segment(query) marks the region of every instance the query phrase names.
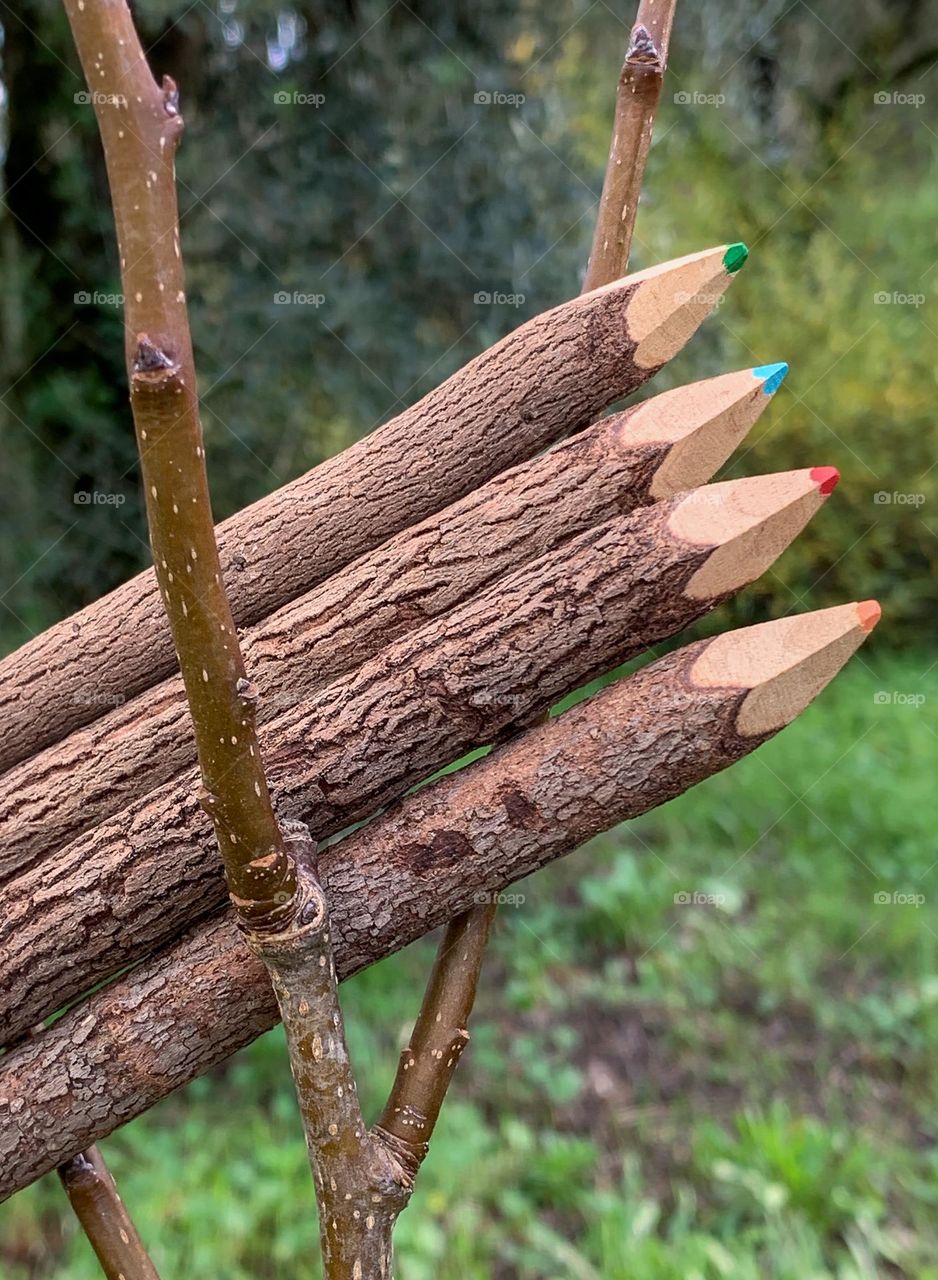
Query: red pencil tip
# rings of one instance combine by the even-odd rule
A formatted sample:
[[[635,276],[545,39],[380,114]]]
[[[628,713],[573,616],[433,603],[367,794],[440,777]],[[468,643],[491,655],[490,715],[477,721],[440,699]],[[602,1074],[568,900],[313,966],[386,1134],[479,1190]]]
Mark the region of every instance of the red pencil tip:
[[[818,486],[821,493],[826,496],[832,492],[840,480],[840,473],[836,467],[827,466],[813,468],[810,473],[810,477]]]
[[[874,600],[869,600],[861,602],[857,606],[857,614],[860,625],[867,632],[871,631],[876,625],[880,619],[881,615],[881,608],[878,602]]]

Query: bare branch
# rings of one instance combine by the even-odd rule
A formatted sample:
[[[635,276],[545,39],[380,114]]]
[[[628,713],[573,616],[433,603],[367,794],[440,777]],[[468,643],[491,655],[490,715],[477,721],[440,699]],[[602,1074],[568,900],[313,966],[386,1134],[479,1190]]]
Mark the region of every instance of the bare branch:
[[[493,894],[489,900],[454,918],[445,929],[418,1018],[407,1046],[402,1051],[396,1077],[379,1123],[381,1129],[401,1141],[415,1145],[429,1144],[447,1089],[469,1038],[467,1025],[473,1006],[484,952],[497,908]]]
[[[631,31],[629,48],[619,76],[611,144],[592,248],[583,288],[588,291],[619,278],[626,272],[643,179],[666,69],[676,0],[641,0],[635,24]]]
[[[73,1209],[95,1253],[108,1280],[159,1280],[159,1276],[125,1207],[105,1161],[95,1145],[58,1166],[58,1174]]]

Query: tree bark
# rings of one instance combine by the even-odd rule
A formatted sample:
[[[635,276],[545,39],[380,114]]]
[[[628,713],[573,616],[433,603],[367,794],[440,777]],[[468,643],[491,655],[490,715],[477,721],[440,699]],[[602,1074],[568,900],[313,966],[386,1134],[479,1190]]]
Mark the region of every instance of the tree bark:
[[[217,530],[225,583],[239,627],[256,622],[400,531],[455,501],[501,471],[588,424],[597,413],[647,380],[657,368],[636,368],[630,357],[635,347],[622,320],[633,286],[627,281],[609,291],[575,299],[526,323],[402,414],[350,448],[222,523]],[[0,713],[5,729],[0,749],[0,768],[7,769],[174,672],[176,661],[153,572],[148,569],[102,599],[36,637],[0,664]]]
[[[260,741],[279,817],[308,822],[317,841],[367,817],[440,767],[540,713],[569,690],[686,626],[766,569],[825,500],[812,471],[734,481],[689,493],[592,528],[381,652],[349,678],[327,687],[268,726]],[[0,1003],[0,1043],[6,1044],[85,989],[135,960],[220,904],[225,892],[210,824],[197,805],[198,774],[187,772],[7,885],[0,940],[5,955],[4,989]]]
[[[401,533],[246,632],[241,640],[245,663],[259,696],[255,701],[258,722],[265,723],[314,694],[319,687],[357,667],[392,642],[471,597],[477,591],[588,528],[666,495],[668,486],[652,486],[659,467],[675,446],[672,439],[631,441],[651,414],[668,421],[695,389],[682,388],[600,422],[542,457],[503,473],[442,512]],[[183,683],[178,676],[145,692],[0,777],[0,882],[10,878],[195,763],[195,748]],[[706,450],[705,481],[768,399],[750,376],[747,389],[731,407],[734,430],[722,432],[719,451]]]
[[[342,979],[409,943],[473,905],[479,895],[499,890],[619,822],[661,804],[748,753],[798,713],[850,656],[876,619],[845,606],[696,643],[646,667],[557,718],[520,735],[482,760],[413,794],[377,820],[324,851],[319,871],[331,906],[337,969]],[[247,948],[228,911],[191,931],[171,948],[94,994],[33,1040],[24,1042],[0,1060],[0,1195],[9,1195],[213,1066],[274,1024],[277,1008],[264,967]],[[799,670],[814,660],[810,685],[795,695],[765,660],[769,636],[782,634],[781,661]],[[750,663],[703,662],[737,636],[748,643]],[[796,641],[807,626],[824,624],[802,660]],[[744,732],[736,722],[747,711]]]

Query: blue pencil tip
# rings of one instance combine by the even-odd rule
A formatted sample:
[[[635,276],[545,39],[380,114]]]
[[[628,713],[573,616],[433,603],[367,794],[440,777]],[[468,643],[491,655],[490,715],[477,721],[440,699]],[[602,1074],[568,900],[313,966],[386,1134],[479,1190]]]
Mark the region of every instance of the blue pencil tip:
[[[752,372],[754,376],[763,380],[763,390],[766,395],[772,395],[779,387],[789,371],[789,366],[786,361],[753,368]]]

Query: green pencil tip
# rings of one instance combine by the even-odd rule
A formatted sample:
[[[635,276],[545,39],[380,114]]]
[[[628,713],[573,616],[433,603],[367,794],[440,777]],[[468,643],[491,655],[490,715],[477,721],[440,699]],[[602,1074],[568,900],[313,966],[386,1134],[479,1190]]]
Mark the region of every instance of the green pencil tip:
[[[729,245],[723,257],[723,263],[727,271],[732,274],[738,271],[745,263],[749,255],[749,251],[746,245],[742,241]]]

